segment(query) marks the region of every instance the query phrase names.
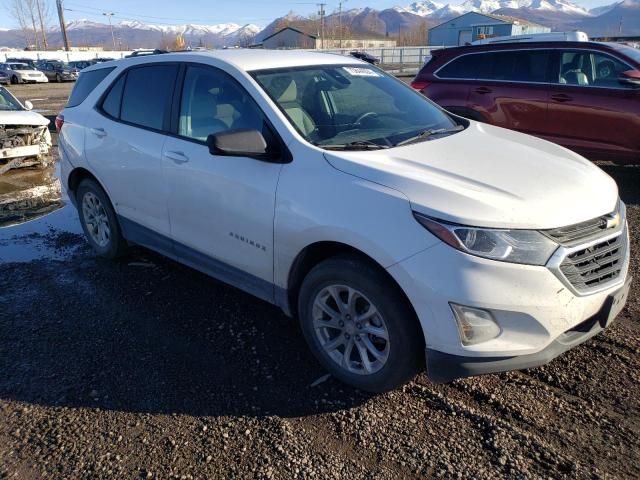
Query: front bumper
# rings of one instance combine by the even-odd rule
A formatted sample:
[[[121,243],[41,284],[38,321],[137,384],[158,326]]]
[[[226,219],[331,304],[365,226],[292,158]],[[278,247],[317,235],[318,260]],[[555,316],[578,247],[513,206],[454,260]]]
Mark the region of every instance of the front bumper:
[[[568,350],[586,341],[608,327],[625,305],[628,295],[631,282],[630,277],[623,287],[613,294],[608,296],[601,308],[597,313],[585,321],[560,335],[541,351],[535,353],[518,356],[496,357],[472,357],[445,353],[434,349],[426,348],[426,356],[427,374],[430,380],[435,383],[445,383],[458,378],[530,368],[546,364]]]
[[[616,279],[593,291],[582,293],[570,288],[550,266],[521,265],[484,259],[462,253],[442,243],[434,246],[391,266],[387,269],[408,297],[420,321],[425,338],[429,376],[435,381],[441,382],[460,377],[529,367],[543,364],[570,348],[598,333],[607,323],[600,323],[604,306],[611,296],[618,298],[626,281],[629,260],[627,227],[622,232],[627,243],[622,269]],[[488,310],[500,328],[500,333],[494,338],[472,345],[462,344],[450,303]],[[610,310],[617,314],[622,307],[618,300]],[[590,325],[586,332],[584,325]]]

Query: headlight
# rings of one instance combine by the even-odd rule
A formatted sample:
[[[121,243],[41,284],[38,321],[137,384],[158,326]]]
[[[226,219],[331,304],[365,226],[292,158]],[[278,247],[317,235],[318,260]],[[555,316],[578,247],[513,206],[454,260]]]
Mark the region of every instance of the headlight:
[[[414,212],[415,218],[428,230],[441,240],[456,249],[477,256],[494,260],[531,265],[545,265],[558,246],[555,242],[535,230],[516,230],[479,228],[453,224],[435,220]]]

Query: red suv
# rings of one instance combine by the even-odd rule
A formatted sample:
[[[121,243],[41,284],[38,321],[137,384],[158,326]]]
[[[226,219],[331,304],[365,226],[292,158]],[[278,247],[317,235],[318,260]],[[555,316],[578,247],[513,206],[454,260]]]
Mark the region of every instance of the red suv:
[[[412,82],[412,86],[449,111],[466,117],[538,136],[562,145],[592,159],[612,160],[621,163],[640,163],[640,50],[619,44],[588,42],[531,42],[457,47],[433,51],[433,56],[424,66]]]

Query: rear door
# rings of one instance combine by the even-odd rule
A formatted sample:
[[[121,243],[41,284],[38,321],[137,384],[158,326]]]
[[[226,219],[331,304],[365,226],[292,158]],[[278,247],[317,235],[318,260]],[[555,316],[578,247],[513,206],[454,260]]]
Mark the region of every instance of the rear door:
[[[544,136],[549,134],[547,115],[549,91],[549,70],[551,63],[551,51],[542,49],[530,50],[496,51],[476,54],[481,60],[476,71],[476,80],[471,83],[468,102],[469,107],[480,114],[486,121],[492,124],[530,134]]]
[[[166,187],[163,176],[161,156],[168,126],[171,102],[178,70],[177,64],[147,64],[130,68],[114,82],[97,108],[90,110],[85,121],[86,128],[85,153],[88,162],[106,189],[117,212],[122,219],[124,229],[144,227],[168,237],[170,233],[168,216]]]
[[[631,70],[631,66],[607,53],[594,50],[580,49],[558,50],[554,60],[556,66],[553,86],[551,90],[549,108],[549,124],[551,128],[551,140],[594,159],[612,159],[637,158],[640,150],[640,90],[619,82],[618,78],[621,72]]]

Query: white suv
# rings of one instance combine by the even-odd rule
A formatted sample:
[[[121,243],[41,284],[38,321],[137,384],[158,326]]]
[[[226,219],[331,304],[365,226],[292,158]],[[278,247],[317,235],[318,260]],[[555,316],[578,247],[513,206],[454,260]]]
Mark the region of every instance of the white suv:
[[[112,258],[122,254],[128,244],[141,244],[277,305],[299,320],[305,339],[322,365],[340,380],[365,390],[384,392],[408,380],[425,365],[432,381],[541,365],[604,329],[621,310],[628,294],[628,235],[624,209],[613,180],[597,167],[568,150],[536,138],[453,116],[380,69],[352,58],[319,53],[248,50],[163,54],[97,65],[83,70],[64,111],[57,119],[63,178],[71,198],[75,200],[87,239],[98,254]]]

